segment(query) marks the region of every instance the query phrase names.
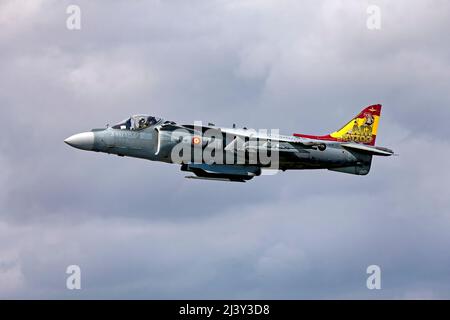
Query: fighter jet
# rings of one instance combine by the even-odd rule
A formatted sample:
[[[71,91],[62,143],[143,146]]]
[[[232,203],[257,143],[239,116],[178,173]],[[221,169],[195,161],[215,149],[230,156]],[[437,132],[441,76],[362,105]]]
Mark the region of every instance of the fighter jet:
[[[200,123],[182,124],[147,115],[135,115],[113,126],[73,135],[65,140],[66,144],[78,149],[136,158],[158,161],[180,165],[181,170],[193,173],[185,178],[224,181],[245,182],[271,169],[281,170],[322,169],[356,175],[367,175],[370,170],[373,156],[390,156],[394,154],[393,150],[375,145],[382,106],[378,103],[365,108],[340,129],[328,135],[307,135],[303,134],[281,135],[275,130],[254,130],[246,128],[238,128],[234,125],[230,128],[216,126],[211,123],[204,125]]]

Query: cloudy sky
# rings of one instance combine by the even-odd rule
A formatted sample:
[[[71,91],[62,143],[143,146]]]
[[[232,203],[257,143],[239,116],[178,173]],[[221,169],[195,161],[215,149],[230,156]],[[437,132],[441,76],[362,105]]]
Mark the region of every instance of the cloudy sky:
[[[0,0],[0,115],[4,127],[0,139],[0,298],[132,298],[171,299],[222,298],[250,299],[347,298],[450,298],[450,172],[446,163],[450,156],[450,46],[447,40],[450,27],[450,3],[445,0],[387,1],[204,0],[184,1]],[[394,149],[401,156],[375,159],[370,175],[362,177],[324,171],[287,172],[272,176],[263,176],[244,184],[186,180],[178,166],[78,151],[62,143],[71,134],[105,126],[139,112],[182,122],[200,120],[228,126],[233,123],[254,128],[279,128],[282,133],[326,134],[341,126],[364,106],[381,102],[384,107],[377,143]],[[66,290],[66,267],[75,264],[82,268],[82,291]],[[366,268],[374,263],[382,269],[382,290],[366,289]],[[81,31],[71,31],[66,28],[67,6],[74,3],[81,8]],[[381,11],[381,30],[369,30],[366,25],[368,4],[378,5]]]

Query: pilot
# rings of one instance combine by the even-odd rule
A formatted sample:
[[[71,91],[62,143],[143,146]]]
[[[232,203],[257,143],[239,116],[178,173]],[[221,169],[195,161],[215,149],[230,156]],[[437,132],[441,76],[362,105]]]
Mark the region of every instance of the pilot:
[[[143,129],[147,127],[147,123],[145,118],[141,118],[139,121],[139,129]]]

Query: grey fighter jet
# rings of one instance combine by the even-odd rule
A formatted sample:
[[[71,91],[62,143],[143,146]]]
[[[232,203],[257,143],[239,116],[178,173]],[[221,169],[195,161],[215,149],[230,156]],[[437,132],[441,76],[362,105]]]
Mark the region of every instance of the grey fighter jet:
[[[375,146],[376,135],[381,113],[381,104],[367,106],[356,116],[340,129],[328,135],[319,136],[300,134],[282,135],[273,130],[253,130],[245,128],[229,128],[219,127],[212,124],[205,125],[197,123],[184,125],[152,116],[142,115],[135,115],[114,126],[77,134],[66,139],[65,143],[79,149],[117,155],[123,157],[132,157],[181,165],[181,170],[194,173],[186,178],[225,181],[244,182],[260,175],[266,169],[286,170],[303,169],[323,169],[357,175],[365,175],[369,173],[373,156],[390,156],[395,153],[387,148]]]

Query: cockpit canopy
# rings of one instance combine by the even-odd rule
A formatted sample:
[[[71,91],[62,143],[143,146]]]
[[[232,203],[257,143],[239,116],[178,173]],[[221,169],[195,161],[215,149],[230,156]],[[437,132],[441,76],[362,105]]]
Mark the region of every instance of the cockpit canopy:
[[[133,131],[142,130],[158,123],[163,119],[146,115],[135,115],[117,124],[112,127],[113,129],[126,130],[131,130]]]

